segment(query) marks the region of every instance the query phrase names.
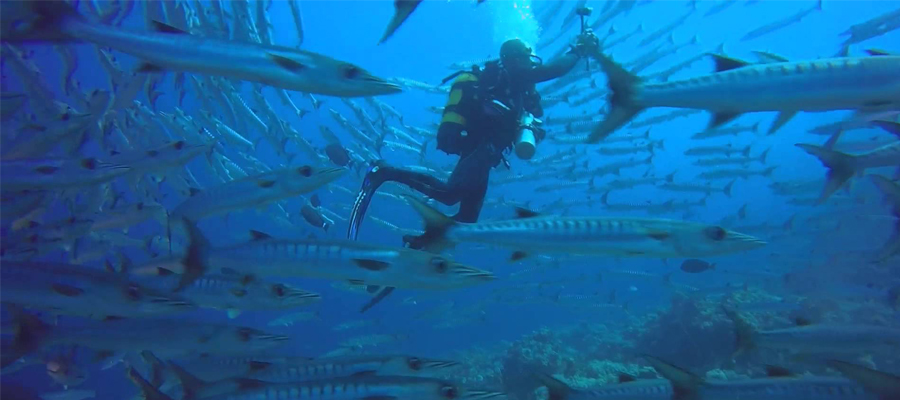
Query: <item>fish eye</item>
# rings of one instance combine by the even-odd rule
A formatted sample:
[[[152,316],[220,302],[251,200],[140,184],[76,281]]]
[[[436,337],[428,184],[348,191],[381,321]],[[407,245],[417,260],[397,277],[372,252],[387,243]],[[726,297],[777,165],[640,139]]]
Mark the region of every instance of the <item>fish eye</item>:
[[[410,369],[415,370],[417,371],[421,369],[422,365],[421,359],[415,357],[407,358],[407,362]]]
[[[297,170],[299,174],[305,177],[310,177],[312,174],[312,168],[309,166],[304,166],[297,169]]]
[[[716,226],[712,226],[704,229],[704,233],[706,237],[714,241],[720,241],[726,238],[727,232],[723,228]]]
[[[127,293],[126,293],[129,299],[134,300],[139,300],[141,296],[140,292],[140,288],[137,285],[133,284],[129,284],[129,285],[127,289]]]
[[[247,342],[251,340],[252,330],[249,328],[240,328],[237,332],[239,340],[243,342]]]
[[[355,79],[361,74],[362,70],[356,66],[350,65],[345,65],[342,69],[342,74],[344,78],[349,79]]]
[[[185,142],[183,141],[178,141],[174,143],[174,147],[175,149],[180,150],[185,147]]]
[[[446,260],[440,257],[435,257],[431,259],[431,264],[435,267],[438,272],[442,273],[446,272],[448,268],[448,264]]]
[[[272,290],[274,294],[278,297],[283,297],[285,294],[285,289],[284,285],[280,284],[275,284],[277,285],[273,285]]]
[[[446,385],[440,388],[441,395],[445,398],[452,399],[453,399],[457,397],[459,392],[457,390],[454,386]]]

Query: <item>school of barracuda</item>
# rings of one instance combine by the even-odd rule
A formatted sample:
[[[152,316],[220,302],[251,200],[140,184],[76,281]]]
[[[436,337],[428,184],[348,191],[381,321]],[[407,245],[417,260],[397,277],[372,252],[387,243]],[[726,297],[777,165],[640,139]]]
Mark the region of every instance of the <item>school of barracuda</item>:
[[[541,32],[535,51],[561,54],[584,6],[594,8],[585,25],[600,37],[601,49],[588,66],[540,86],[548,135],[535,158],[494,170],[482,220],[459,224],[429,200],[395,185],[377,194],[375,201],[392,206],[368,217],[369,228],[397,238],[396,245],[347,240],[340,236],[361,177],[371,162],[384,158],[407,159],[406,167],[446,178],[453,165],[433,153],[434,126],[406,125],[404,113],[439,115],[449,88],[402,77],[380,77],[360,65],[302,49],[305,35],[301,1],[2,1],[2,141],[0,147],[3,399],[134,399],[85,384],[92,373],[129,379],[144,399],[312,399],[411,400],[527,398],[508,382],[526,382],[551,400],[658,399],[900,399],[900,9],[900,4],[866,21],[848,21],[839,38],[810,33],[809,40],[834,42],[834,52],[799,60],[752,47],[753,41],[829,12],[829,1],[809,1],[760,23],[734,43],[692,34],[692,25],[762,3],[753,0],[689,1],[659,27],[639,22],[664,1],[525,1]],[[636,377],[619,370],[619,382],[583,387],[566,380],[564,371],[538,366],[500,384],[464,378],[465,360],[448,351],[418,354],[389,350],[420,339],[446,351],[417,329],[485,331],[500,306],[556,307],[579,321],[608,314],[641,315],[639,286],[706,300],[725,297],[712,312],[733,324],[734,354],[721,354],[721,366],[749,353],[760,378],[717,379],[701,376],[658,354],[631,354],[633,362],[653,368],[658,375]],[[825,297],[878,307],[888,318],[869,321],[797,321],[796,326],[759,326],[761,312],[783,317]],[[401,25],[443,2],[400,0],[380,4],[396,11],[379,43],[410,33]],[[702,212],[767,185],[772,204],[749,201],[714,220]],[[305,330],[323,328],[342,342],[329,352],[305,342]],[[431,103],[405,110],[390,103],[412,91],[430,94]],[[371,314],[378,308],[402,307],[416,329]],[[777,162],[786,154],[805,156],[818,176],[794,173],[795,166]],[[778,294],[773,303],[743,303],[733,300],[752,289]],[[290,14],[292,37],[274,37],[273,12]],[[14,381],[16,375],[46,368],[41,390]],[[421,251],[399,246],[400,235],[422,233],[429,241]],[[325,302],[352,310],[338,320],[316,310]],[[781,223],[765,217],[774,203],[793,210]],[[84,73],[104,76],[109,85],[89,87],[78,79]],[[35,63],[35,52],[55,53],[59,63],[51,67]],[[811,124],[792,118],[807,112],[836,112]],[[719,285],[693,286],[692,275],[721,276]],[[583,262],[588,266],[569,278],[546,275]],[[797,374],[781,365],[799,360],[816,371]],[[725,53],[733,45],[757,57],[752,63]],[[671,121],[697,120],[695,131],[671,130]],[[869,48],[867,40],[892,37],[893,48]],[[465,1],[481,13],[503,1]],[[824,265],[847,267],[840,277],[817,273]],[[485,63],[489,58],[453,63],[451,71]],[[690,139],[688,148],[670,148],[673,135]],[[633,189],[654,189],[654,198],[634,199]],[[629,290],[597,290],[611,279]],[[703,59],[712,60],[715,70],[696,73]],[[403,213],[421,217],[421,226],[396,216]],[[764,358],[775,350],[798,358]],[[864,234],[866,247],[846,244]],[[631,42],[641,53],[618,51]],[[679,170],[689,165],[699,173],[692,177]],[[462,305],[458,292],[478,301]],[[646,259],[664,260],[644,269]],[[776,112],[771,121],[758,112]]]

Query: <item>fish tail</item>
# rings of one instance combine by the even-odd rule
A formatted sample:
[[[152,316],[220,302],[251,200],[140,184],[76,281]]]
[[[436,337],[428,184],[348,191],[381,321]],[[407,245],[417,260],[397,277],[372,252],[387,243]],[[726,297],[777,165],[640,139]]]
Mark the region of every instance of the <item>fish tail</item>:
[[[866,389],[874,394],[878,395],[880,399],[896,399],[900,392],[900,377],[842,361],[834,360],[828,360],[828,365],[852,380],[857,382]]]
[[[445,237],[446,231],[457,223],[454,220],[419,200],[411,196],[404,196],[408,202],[423,219],[425,225],[424,232],[419,238],[423,246],[423,250],[437,252],[452,245]]]
[[[178,285],[174,291],[176,292],[181,290],[189,285],[204,274],[207,268],[207,261],[210,245],[208,239],[204,236],[195,223],[185,218],[183,221],[189,234],[189,243],[187,253],[182,262],[185,268]]]
[[[646,355],[641,356],[647,360],[650,365],[661,375],[666,379],[670,381],[673,387],[678,394],[677,398],[686,399],[692,399],[697,398],[699,387],[705,383],[702,378],[686,370],[652,356]]]
[[[201,380],[188,372],[180,366],[172,362],[169,362],[169,366],[175,374],[182,385],[183,395],[182,399],[189,400],[197,398],[197,394],[203,387],[208,385],[207,382]]]
[[[733,180],[726,185],[724,189],[724,193],[730,198],[732,196],[732,192],[733,186],[736,181],[736,180],[737,179]]]
[[[831,150],[818,146],[806,144],[795,144],[808,153],[818,158],[823,165],[828,169],[825,186],[818,202],[820,204],[826,200],[852,177],[856,171],[854,165],[855,157],[841,152]]]
[[[732,359],[745,352],[752,350],[756,347],[754,340],[756,334],[754,328],[747,322],[739,316],[737,312],[726,307],[723,307],[723,310],[728,317],[733,322],[735,331],[735,350],[732,356]]]
[[[555,378],[548,374],[540,372],[536,372],[534,375],[541,385],[545,386],[548,391],[548,400],[565,400],[570,396],[571,389],[567,384]]]
[[[610,100],[610,109],[605,119],[595,126],[587,139],[587,143],[596,143],[602,140],[626,123],[644,109],[635,103],[635,94],[641,83],[640,78],[626,70],[622,66],[603,54],[598,53],[596,57],[607,76],[609,89],[611,93]]]
[[[173,400],[169,397],[162,393],[156,388],[148,382],[132,367],[128,367],[126,373],[128,377],[140,390],[145,400]]]
[[[14,335],[12,347],[9,351],[4,350],[0,358],[0,368],[4,368],[25,356],[39,350],[43,345],[45,339],[51,331],[52,327],[42,321],[37,317],[27,313],[22,309],[12,305],[10,309],[13,316],[14,324]]]
[[[877,120],[872,122],[872,124],[883,129],[888,132],[896,136],[900,139],[900,123],[892,121],[884,120]]]

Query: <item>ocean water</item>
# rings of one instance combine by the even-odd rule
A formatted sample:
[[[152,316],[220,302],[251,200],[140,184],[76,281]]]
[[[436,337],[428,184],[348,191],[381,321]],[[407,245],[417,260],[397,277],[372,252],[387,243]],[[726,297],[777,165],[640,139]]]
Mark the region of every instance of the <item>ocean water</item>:
[[[775,133],[765,134],[776,117],[774,112],[747,113],[725,126],[761,124],[757,130],[702,141],[690,137],[706,129],[710,113],[702,112],[640,128],[623,127],[609,138],[649,133],[650,141],[569,145],[552,140],[570,135],[554,118],[592,114],[598,122],[609,105],[605,95],[579,106],[564,103],[544,108],[548,139],[538,144],[536,160],[560,153],[575,154],[564,162],[527,162],[510,155],[510,167],[495,167],[480,221],[513,218],[515,204],[547,215],[663,218],[717,225],[764,239],[768,245],[754,250],[704,258],[716,267],[698,274],[680,270],[684,258],[581,256],[557,253],[537,254],[513,263],[509,251],[489,245],[461,244],[449,252],[456,261],[495,273],[496,281],[465,289],[436,291],[398,289],[366,313],[359,310],[373,295],[335,288],[332,281],[313,279],[276,279],[323,296],[317,304],[289,311],[246,311],[233,320],[220,310],[205,309],[171,317],[189,321],[250,326],[292,337],[277,353],[317,358],[338,350],[342,355],[399,354],[454,360],[465,365],[446,374],[468,386],[501,390],[518,399],[530,398],[536,385],[527,372],[537,370],[555,374],[573,386],[585,388],[613,382],[618,371],[653,379],[656,375],[638,355],[649,354],[712,377],[760,376],[764,364],[778,364],[815,375],[837,375],[819,362],[801,362],[789,352],[766,349],[734,358],[734,328],[721,309],[724,303],[744,311],[757,329],[789,328],[797,317],[838,325],[862,324],[899,328],[900,258],[896,255],[875,261],[876,255],[896,232],[897,218],[870,177],[856,176],[824,204],[807,204],[818,197],[827,171],[820,162],[794,144],[824,144],[829,137],[808,132],[815,127],[855,117],[853,110],[799,113]],[[497,56],[502,42],[515,37],[527,41],[546,62],[580,33],[577,20],[547,47],[541,41],[560,34],[563,19],[580,2],[565,1],[554,18],[545,17],[556,1],[424,1],[386,43],[377,44],[394,12],[393,2],[379,1],[301,1],[304,39],[300,48],[359,65],[378,77],[410,79],[435,86],[456,70],[450,64]],[[621,63],[631,61],[669,40],[678,45],[697,40],[638,72],[647,77],[703,52],[715,52],[721,43],[727,56],[756,62],[754,51],[764,51],[797,61],[837,56],[848,27],[900,8],[899,1],[827,1],[800,20],[754,39],[741,40],[747,32],[817,6],[813,1],[739,1],[718,13],[705,15],[718,1],[640,1],[594,31],[603,40],[613,40],[642,26],[642,32],[605,53]],[[214,245],[241,242],[252,229],[286,237],[346,238],[347,222],[336,217],[327,232],[305,223],[298,213],[312,193],[279,202],[293,223],[278,222],[283,213],[270,204],[203,219],[198,225]],[[754,172],[775,166],[770,174],[712,181],[717,188],[732,182],[731,195],[672,192],[659,186],[669,174],[676,183],[705,185],[710,181],[697,175],[714,168],[697,166],[685,152],[697,146],[750,146],[751,157],[768,151],[765,163],[728,166]],[[277,115],[320,151],[327,145],[318,130],[327,126],[347,144],[356,140],[331,117],[330,108],[359,126],[351,109],[337,97],[315,95],[323,104],[317,111],[302,93],[289,92],[294,104],[310,113],[301,118],[281,102],[272,87],[261,91]],[[124,362],[103,370],[92,349],[80,348],[75,363],[88,372],[88,378],[74,389],[95,390],[97,399],[128,399],[138,392],[123,373],[125,363],[147,371],[138,357],[126,354]],[[398,128],[410,126],[436,132],[441,116],[426,109],[445,105],[447,92],[432,93],[406,86],[402,93],[376,97],[403,114],[402,122],[387,116],[383,124]],[[40,71],[39,79],[58,101],[77,107],[73,97],[64,93],[65,66],[53,44],[15,44]],[[174,87],[174,73],[167,72],[159,83],[155,112],[223,115],[219,108],[207,109],[202,94],[188,81],[183,101]],[[92,43],[60,43],[74,52],[79,62],[72,76],[85,94],[95,89],[117,92]],[[325,208],[346,219],[366,166],[362,163],[332,185],[315,191]],[[407,230],[420,230],[423,222],[408,204],[377,195],[367,214]],[[65,391],[49,377],[39,354],[35,363],[2,375],[2,385],[22,385],[41,393]],[[295,46],[298,37],[288,2],[275,0],[267,8],[273,44]],[[845,132],[841,139],[847,153],[862,153],[899,139],[882,128],[871,126]],[[250,155],[270,168],[324,163],[289,144],[290,161],[265,140]],[[836,357],[894,374],[900,373],[900,345],[888,351],[861,351]],[[605,72],[596,61],[581,61],[571,73],[591,69],[591,75],[565,86],[573,92],[570,102],[607,85]],[[611,173],[591,173],[609,162],[646,159],[649,153],[604,156],[599,148],[646,147],[651,141],[655,149],[648,163]],[[403,233],[372,221],[364,220],[358,241],[399,248]],[[868,57],[867,48],[900,53],[900,29],[849,46],[849,57]],[[86,266],[100,268],[123,252],[138,265],[166,251],[116,245]],[[1,91],[31,96],[34,90],[11,65],[4,48]],[[44,122],[21,116],[36,111],[28,101],[17,118],[2,123],[3,146],[20,141],[24,125]],[[424,142],[426,164],[450,171],[458,158],[436,150],[434,139],[412,135]],[[57,198],[31,219],[44,223],[72,217],[72,204]],[[210,174],[206,157],[198,157],[186,165],[203,189],[223,182]],[[44,157],[104,157],[110,149],[90,141],[70,155],[53,148]],[[714,72],[712,58],[702,58],[670,76],[672,81]],[[423,165],[419,154],[386,149],[379,155],[394,166]],[[126,231],[135,240],[167,235],[163,225],[147,221]],[[286,327],[271,327],[267,323],[289,312],[314,311],[318,317]],[[163,182],[153,200],[172,210],[186,198]],[[146,30],[143,5],[139,3],[120,23],[123,29]],[[64,246],[34,257],[33,262],[71,262],[73,249]],[[694,8],[698,10],[658,40],[642,47],[641,40]],[[149,200],[117,180],[112,190],[128,204]],[[614,180],[659,176],[656,183],[602,190]],[[799,194],[777,194],[772,185],[800,181],[810,186]],[[140,60],[112,49],[122,71],[136,70]],[[4,343],[11,343],[15,329],[10,310],[4,306],[3,325]],[[669,203],[697,202],[697,206],[653,212],[639,207]],[[591,0],[589,23],[615,4]],[[894,166],[865,171],[896,181],[899,170]],[[253,84],[234,85],[247,103],[253,102]],[[635,122],[674,111],[655,107],[636,117]],[[2,240],[10,244],[17,231],[4,219]],[[385,343],[348,345],[350,340],[370,339],[377,334]],[[59,316],[58,328],[79,323],[79,317]],[[111,111],[110,120],[123,121],[131,107]],[[249,128],[240,133],[254,142],[265,133]],[[174,250],[184,251],[186,239],[176,232]],[[360,98],[352,100],[374,116],[376,111]],[[161,135],[162,125],[155,124],[142,132]],[[89,1],[80,2],[78,11],[91,15]],[[72,194],[90,188],[68,190],[63,197],[84,200]],[[134,100],[151,105],[143,89]],[[192,10],[209,3],[179,2]],[[406,193],[397,186],[386,184],[384,191]],[[359,322],[358,328],[338,329],[347,322]],[[624,203],[637,206],[635,210],[615,209]],[[56,319],[53,312],[43,312],[44,320]],[[436,206],[449,215],[455,207]],[[96,0],[101,10],[112,5]],[[885,117],[896,123],[897,113]]]

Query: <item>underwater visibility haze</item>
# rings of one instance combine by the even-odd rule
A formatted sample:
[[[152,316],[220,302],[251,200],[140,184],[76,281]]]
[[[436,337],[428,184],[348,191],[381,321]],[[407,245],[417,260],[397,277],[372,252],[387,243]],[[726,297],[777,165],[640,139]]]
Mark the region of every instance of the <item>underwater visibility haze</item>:
[[[317,1],[298,0],[4,1],[0,1],[0,213],[0,329],[2,333],[0,398],[14,400],[147,399],[508,400],[697,400],[900,399],[900,1],[433,0]]]

